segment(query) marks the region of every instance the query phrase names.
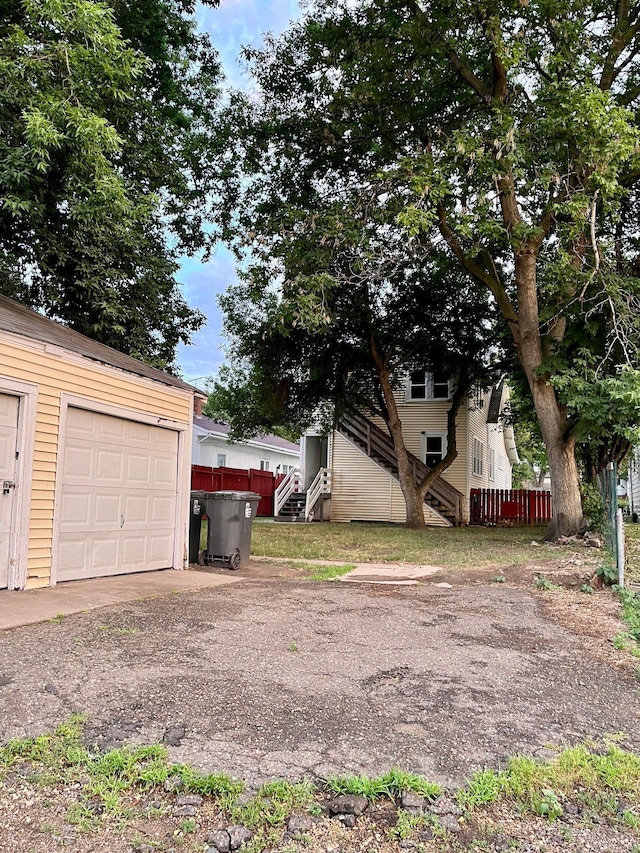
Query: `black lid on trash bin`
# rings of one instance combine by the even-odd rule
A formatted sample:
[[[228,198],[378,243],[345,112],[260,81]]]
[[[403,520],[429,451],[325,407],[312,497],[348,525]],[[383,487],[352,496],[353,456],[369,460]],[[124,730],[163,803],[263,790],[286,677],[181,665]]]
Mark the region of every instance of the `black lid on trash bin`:
[[[237,501],[254,500],[260,500],[261,496],[257,493],[248,491],[244,492],[239,491],[227,490],[228,491],[206,492],[206,499],[223,500],[233,500]]]

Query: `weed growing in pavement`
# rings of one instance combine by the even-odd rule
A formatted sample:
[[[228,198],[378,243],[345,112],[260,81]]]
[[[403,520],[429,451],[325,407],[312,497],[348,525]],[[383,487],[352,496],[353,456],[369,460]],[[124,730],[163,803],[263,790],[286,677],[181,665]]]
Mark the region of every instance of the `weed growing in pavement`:
[[[502,792],[502,782],[501,775],[491,770],[483,770],[475,773],[468,783],[466,787],[457,792],[456,798],[460,806],[464,809],[471,811],[480,806],[490,804],[496,802],[499,798]]]
[[[497,574],[492,577],[491,580],[494,583],[505,583],[506,581],[506,577],[502,574]]]
[[[404,840],[408,839],[416,831],[427,828],[434,828],[436,824],[434,817],[428,814],[412,814],[402,809],[398,811],[396,824],[389,831],[389,835],[391,839]]]
[[[334,580],[356,568],[355,564],[348,564],[322,566],[315,568],[313,572],[306,579],[316,581]]]
[[[356,776],[334,777],[325,780],[324,785],[329,791],[335,794],[351,794],[364,796],[371,800],[384,796],[391,798],[395,798],[401,795],[403,791],[413,792],[431,800],[436,798],[443,790],[440,786],[419,775],[393,768],[387,773],[378,777]]]
[[[59,613],[55,615],[55,616],[48,620],[51,623],[61,625],[65,617],[65,613]]]

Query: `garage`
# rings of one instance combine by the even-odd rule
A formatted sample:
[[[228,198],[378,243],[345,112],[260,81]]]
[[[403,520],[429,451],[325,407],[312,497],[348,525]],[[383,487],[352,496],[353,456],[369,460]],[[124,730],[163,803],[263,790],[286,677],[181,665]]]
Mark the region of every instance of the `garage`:
[[[186,563],[185,545],[189,514],[191,437],[195,401],[201,402],[204,396],[194,387],[173,376],[79,334],[0,295],[0,553],[0,588],[31,589],[90,578],[169,569],[182,570]]]
[[[178,432],[164,428],[70,406],[67,411],[58,517],[58,581],[160,569],[172,567],[176,531],[175,526],[178,469],[177,464]]]

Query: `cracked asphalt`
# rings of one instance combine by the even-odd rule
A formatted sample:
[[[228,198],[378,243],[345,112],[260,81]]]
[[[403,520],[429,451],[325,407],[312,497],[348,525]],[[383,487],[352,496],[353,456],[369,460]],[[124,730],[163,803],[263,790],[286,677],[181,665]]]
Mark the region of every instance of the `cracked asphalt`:
[[[420,773],[447,786],[460,785],[477,767],[498,767],[514,751],[544,755],[548,745],[573,743],[604,732],[623,732],[627,747],[640,752],[638,684],[632,670],[620,670],[589,654],[579,636],[546,616],[534,591],[502,585],[379,587],[369,585],[247,579],[240,583],[116,605],[0,634],[0,741],[49,731],[75,711],[87,714],[86,739],[103,747],[159,742],[168,734],[170,757],[208,772],[224,771],[253,785],[275,778],[296,779],[350,773],[379,774],[394,766]]]

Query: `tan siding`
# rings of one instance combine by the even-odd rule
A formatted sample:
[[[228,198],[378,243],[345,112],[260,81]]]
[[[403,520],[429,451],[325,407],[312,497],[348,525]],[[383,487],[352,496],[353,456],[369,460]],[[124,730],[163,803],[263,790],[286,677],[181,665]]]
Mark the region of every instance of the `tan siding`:
[[[407,402],[404,388],[395,391],[396,402],[403,430],[404,439],[408,450],[423,461],[421,436],[422,432],[447,435],[447,417],[450,406],[450,401],[430,400]],[[467,408],[463,403],[457,418],[456,440],[458,456],[447,470],[443,473],[442,478],[463,494],[463,517],[466,522],[469,516],[468,491],[469,487],[468,468],[471,463],[467,461],[468,443]],[[379,426],[387,432],[386,426],[381,418],[371,418]]]
[[[163,386],[133,375],[128,375],[75,356],[68,356],[61,350],[45,352],[31,342],[23,347],[16,343],[0,340],[0,375],[37,385],[38,389],[35,448],[32,483],[31,513],[27,567],[27,589],[48,585],[50,576],[53,518],[60,410],[60,395],[64,392],[147,415],[151,414],[183,423],[189,423],[191,400],[183,391]]]
[[[354,445],[339,433],[334,433],[332,443],[332,477],[331,520],[341,522],[356,520],[363,520],[402,523],[406,523],[406,509],[404,499],[398,482]],[[427,524],[437,526],[449,526],[448,522],[425,505],[425,520]]]

